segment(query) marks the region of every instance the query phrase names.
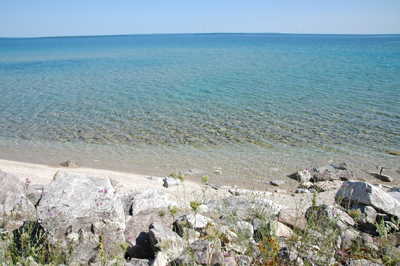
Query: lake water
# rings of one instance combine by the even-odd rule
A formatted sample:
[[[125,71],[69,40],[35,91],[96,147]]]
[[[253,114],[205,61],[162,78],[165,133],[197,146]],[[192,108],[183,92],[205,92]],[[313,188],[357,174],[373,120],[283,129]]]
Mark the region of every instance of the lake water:
[[[383,165],[391,169],[400,169],[400,35],[299,35],[277,34],[183,34],[179,35],[141,35],[49,38],[0,38],[0,158],[56,165],[67,159],[73,159],[86,166],[153,174],[165,174],[175,170],[201,169],[211,172],[219,167],[226,178],[248,179],[250,168],[258,179],[270,180],[289,174],[296,168],[344,161],[354,166],[372,168]]]

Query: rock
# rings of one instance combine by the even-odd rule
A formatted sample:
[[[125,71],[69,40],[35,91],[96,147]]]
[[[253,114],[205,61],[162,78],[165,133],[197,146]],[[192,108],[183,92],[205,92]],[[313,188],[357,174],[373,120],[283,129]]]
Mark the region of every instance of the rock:
[[[355,211],[358,210],[360,211],[360,215],[356,219],[358,227],[365,230],[375,230],[375,224],[377,215],[377,211],[374,208],[360,204],[357,204],[351,208],[349,212],[350,213]]]
[[[297,172],[290,175],[291,178],[295,179],[301,183],[305,182],[309,182],[311,178],[311,176],[310,172],[306,169],[302,170],[298,170]]]
[[[128,257],[134,258],[145,259],[150,258],[154,256],[153,246],[152,246],[150,238],[149,233],[145,232],[141,232],[133,241],[128,240],[132,245],[129,246],[126,252],[130,256]]]
[[[331,179],[330,175],[325,172],[321,173],[315,173],[312,178],[313,182],[317,182],[326,181]]]
[[[214,224],[214,221],[211,219],[203,215],[199,214],[190,213],[181,217],[178,220],[177,224],[185,224],[191,228],[198,229],[202,229],[206,228],[208,224]]]
[[[369,261],[365,259],[361,259],[357,260],[350,260],[348,261],[343,265],[348,266],[383,266],[383,264],[376,263]]]
[[[130,215],[134,216],[138,214],[143,211],[146,211],[152,209],[167,209],[169,205],[177,206],[177,203],[168,199],[168,195],[161,191],[157,189],[152,189],[150,190],[143,190],[138,192],[134,194],[130,204],[131,206],[129,212]]]
[[[167,259],[166,259],[164,254],[161,252],[157,252],[156,256],[155,256],[154,260],[150,261],[148,265],[155,266],[164,266],[168,265]]]
[[[164,181],[163,178],[159,177],[149,176],[144,177],[147,178],[149,180],[161,183]]]
[[[249,214],[248,218],[256,218],[252,216],[254,216],[258,213],[261,213],[267,218],[278,215],[279,211],[284,208],[283,206],[276,203],[274,201],[262,198],[254,198],[254,199],[250,201],[250,207],[248,212]]]
[[[355,176],[353,172],[354,171],[350,171],[346,170],[348,171],[337,171],[335,174],[336,177],[343,181],[351,180],[355,178]]]
[[[240,235],[246,238],[246,239],[250,239],[253,238],[254,230],[254,229],[253,225],[245,221],[238,221],[236,224],[237,228],[236,226],[235,230],[236,228],[235,232]]]
[[[149,227],[149,234],[152,247],[154,252],[157,252],[161,251],[169,257],[173,259],[177,258],[183,251],[183,241],[181,237],[170,229],[166,228],[161,225],[157,223],[152,223]]]
[[[142,259],[131,258],[129,261],[130,262],[125,263],[124,266],[148,266],[149,264],[148,265],[148,260]]]
[[[299,188],[294,192],[298,194],[307,193],[312,193],[307,189]]]
[[[117,193],[111,185],[110,180],[92,175],[82,175],[74,173],[62,172],[57,174],[52,182],[44,191],[43,196],[38,206],[38,222],[50,236],[49,239],[50,244],[57,245],[63,252],[69,252],[69,247],[71,243],[76,247],[72,250],[72,254],[68,256],[69,264],[74,264],[84,262],[100,262],[99,241],[103,242],[104,251],[106,256],[123,256],[123,252],[119,245],[125,242],[124,234],[125,226],[125,217],[122,203]]]
[[[280,222],[271,220],[273,221],[270,221],[270,229],[277,237],[288,238],[293,234],[293,231],[287,226]]]
[[[164,185],[163,186],[167,188],[169,188],[171,186],[175,186],[180,184],[183,182],[179,179],[176,179],[171,177],[167,177],[162,181],[164,181]]]
[[[388,182],[392,182],[394,181],[392,177],[385,175],[382,174],[381,176],[379,173],[370,173],[370,175],[376,178],[382,180],[380,181]]]
[[[394,191],[391,191],[387,192],[388,194],[400,202],[400,192]]]
[[[382,190],[366,182],[352,181],[346,181],[343,185],[338,191],[335,196],[336,202],[340,202],[342,206],[347,207],[350,201],[350,206],[354,205],[357,203],[372,207],[378,211],[388,215],[393,216],[400,217],[400,203],[394,198]]]
[[[191,249],[190,253],[194,254],[194,258],[196,262],[197,263],[203,265],[216,265],[218,262],[218,265],[222,265],[220,260],[220,256],[216,255],[216,250],[222,245],[217,243],[216,244],[210,241],[206,240],[199,240],[201,241],[197,241],[190,245],[190,249]]]
[[[353,226],[355,225],[355,221],[348,214],[337,208],[333,206],[323,204],[320,206],[318,206],[314,208],[311,206],[308,208],[305,215],[307,220],[313,219],[313,221],[321,221],[322,224],[329,222],[337,224],[335,225],[342,230],[345,230],[349,226]]]
[[[346,163],[342,163],[338,164],[339,163],[334,163],[330,165],[336,169],[345,170],[347,170],[347,165]]]
[[[338,180],[335,180],[331,181],[326,181],[315,183],[314,184],[314,188],[316,191],[323,192],[332,190],[336,190],[340,188],[342,186],[343,182],[343,181]]]
[[[350,249],[352,245],[356,242],[359,237],[359,232],[358,232],[353,229],[346,229],[340,235],[342,240],[341,249],[346,250]]]
[[[304,189],[308,189],[313,187],[313,183],[311,182],[304,182],[300,184],[298,188]]]
[[[297,228],[303,231],[305,230],[307,222],[304,215],[300,214],[299,212],[294,209],[288,209],[281,209],[277,217],[277,220],[287,225],[292,228],[292,229]]]
[[[65,161],[59,164],[62,166],[65,167],[78,167],[79,165],[76,161],[72,160],[69,160]]]
[[[287,183],[287,181],[283,180],[272,180],[270,183],[271,185],[278,186],[282,185]]]
[[[29,199],[25,193],[29,194],[31,193],[35,195],[36,191],[25,184],[21,181],[15,175],[3,172],[0,172],[0,205],[4,213],[8,213],[13,214],[11,218],[15,220],[24,221],[32,221],[36,220],[36,210],[33,203]],[[29,197],[34,199],[36,196],[32,197]]]

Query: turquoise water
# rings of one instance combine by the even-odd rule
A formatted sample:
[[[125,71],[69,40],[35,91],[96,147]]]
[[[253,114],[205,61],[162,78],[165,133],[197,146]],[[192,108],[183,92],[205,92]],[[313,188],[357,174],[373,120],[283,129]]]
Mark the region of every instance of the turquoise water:
[[[346,161],[358,165],[385,165],[399,170],[400,135],[400,35],[297,35],[275,34],[187,34],[183,35],[140,35],[85,37],[0,39],[0,158],[55,164],[67,159],[75,159],[88,166],[137,171],[150,174],[193,168],[212,169],[221,168],[226,176],[240,178],[247,169],[256,169],[261,179],[268,179],[287,172],[286,168],[325,163],[329,161]]]

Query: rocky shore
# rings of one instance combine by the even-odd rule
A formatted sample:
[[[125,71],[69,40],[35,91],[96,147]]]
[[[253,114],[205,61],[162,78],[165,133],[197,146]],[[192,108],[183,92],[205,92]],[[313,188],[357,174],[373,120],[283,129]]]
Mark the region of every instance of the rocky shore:
[[[168,177],[127,176],[122,173],[93,174],[71,168],[74,164],[70,162],[63,165],[65,171],[42,172],[48,175],[42,179],[29,176],[29,171],[0,171],[0,226],[1,230],[0,259],[6,265],[194,265],[395,265],[400,264],[400,231],[399,227],[400,209],[400,189],[397,178],[386,175],[383,169],[374,173],[367,173],[370,179],[360,178],[345,163],[300,169],[294,173],[288,173],[289,179],[272,180],[268,190],[244,189],[237,186],[217,185],[206,175],[198,170],[181,171]],[[296,181],[296,187],[288,188],[286,183]],[[45,253],[51,249],[53,253]]]

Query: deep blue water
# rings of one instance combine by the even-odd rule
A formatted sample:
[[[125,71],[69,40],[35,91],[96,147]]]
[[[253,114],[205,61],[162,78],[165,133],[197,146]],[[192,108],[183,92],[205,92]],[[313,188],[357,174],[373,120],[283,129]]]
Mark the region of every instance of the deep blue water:
[[[277,34],[187,34],[183,35],[141,35],[84,37],[0,39],[0,158],[57,163],[65,157],[77,159],[89,165],[94,162],[116,169],[168,169],[220,167],[236,178],[247,168],[259,169],[260,176],[271,176],[271,169],[305,165],[333,160],[349,160],[356,164],[386,164],[399,169],[400,135],[400,35],[299,35]]]

